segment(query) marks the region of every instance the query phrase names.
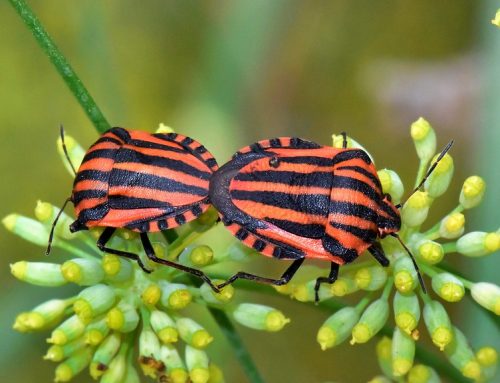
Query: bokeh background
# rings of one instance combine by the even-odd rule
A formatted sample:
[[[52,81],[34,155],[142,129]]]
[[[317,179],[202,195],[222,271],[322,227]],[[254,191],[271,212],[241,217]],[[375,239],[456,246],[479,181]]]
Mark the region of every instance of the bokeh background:
[[[260,139],[284,135],[299,136],[330,145],[331,134],[345,130],[371,152],[379,168],[388,167],[398,171],[407,185],[412,185],[418,162],[409,135],[409,123],[424,115],[437,130],[440,146],[453,138],[456,173],[450,192],[437,203],[429,223],[455,206],[462,181],[473,172],[482,175],[489,185],[483,206],[467,214],[467,230],[497,230],[500,224],[500,30],[490,24],[500,1],[355,1],[303,2],[298,0],[176,1],[82,0],[75,2],[48,0],[30,4],[90,91],[112,125],[153,131],[162,122],[204,143],[222,163],[237,149]],[[70,192],[71,182],[54,149],[60,123],[86,147],[96,139],[96,131],[7,1],[0,2],[0,217],[14,211],[30,216],[38,199],[61,204]],[[238,327],[264,377],[272,382],[363,382],[378,373],[373,344],[354,347],[347,345],[322,353],[315,341],[316,331],[328,314],[312,307],[277,298],[253,296],[254,300],[275,305],[294,320],[281,334],[266,335]],[[24,335],[10,330],[16,313],[58,293],[17,282],[9,273],[8,264],[22,259],[43,260],[43,251],[0,228],[0,382],[51,381],[54,365],[42,361],[47,334]],[[490,344],[500,347],[500,336],[481,311],[466,301],[454,309],[452,319],[467,332],[474,346]],[[499,283],[500,260],[497,254],[481,261],[450,259],[458,267],[483,280]],[[211,350],[217,362],[225,367],[228,382],[246,381],[222,334],[217,334],[219,348]],[[255,262],[266,273],[277,273],[285,266],[269,259]],[[66,296],[71,292],[60,288],[59,295]],[[78,382],[91,380],[86,373]],[[54,261],[64,255],[55,253]]]

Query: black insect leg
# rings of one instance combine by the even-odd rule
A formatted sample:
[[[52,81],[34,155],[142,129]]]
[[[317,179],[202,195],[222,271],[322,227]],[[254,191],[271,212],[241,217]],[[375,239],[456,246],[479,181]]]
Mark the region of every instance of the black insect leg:
[[[136,254],[124,251],[109,248],[105,246],[112,236],[116,229],[112,227],[106,227],[102,233],[97,241],[97,247],[102,251],[108,253],[125,257],[136,261],[142,270],[147,273],[151,273],[151,270],[147,269],[142,262],[139,256]]]
[[[332,284],[337,280],[339,269],[339,265],[336,263],[332,262],[331,265],[330,273],[329,273],[328,277],[320,277],[316,279],[315,288],[314,287],[315,295],[315,303],[317,304],[319,301],[319,291],[321,283],[325,283]]]
[[[343,142],[342,147],[343,149],[347,148],[347,137],[346,132],[341,132],[341,134],[343,138]]]
[[[306,258],[300,258],[295,260],[294,260],[292,264],[288,267],[279,279],[275,279],[263,277],[241,271],[237,273],[231,277],[225,282],[217,286],[218,288],[222,288],[227,285],[231,284],[238,279],[244,279],[256,281],[262,283],[270,284],[280,286],[288,283],[303,263]]]
[[[390,262],[388,258],[386,256],[383,249],[380,244],[381,243],[375,242],[368,248],[368,250],[373,256],[381,265],[385,267],[389,266]]]
[[[154,250],[148,237],[146,233],[140,233],[140,238],[147,256],[151,261],[168,266],[172,267],[185,272],[192,274],[201,279],[209,285],[216,293],[220,292],[219,288],[215,286],[208,276],[200,270],[186,266],[167,260],[160,258],[156,257]]]

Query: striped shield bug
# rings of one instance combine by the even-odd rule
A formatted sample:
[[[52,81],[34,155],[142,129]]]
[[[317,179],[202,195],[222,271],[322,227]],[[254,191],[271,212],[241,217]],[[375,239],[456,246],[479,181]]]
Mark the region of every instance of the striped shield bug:
[[[216,291],[218,290],[203,272],[156,256],[148,236],[148,232],[156,232],[176,227],[195,219],[210,206],[208,197],[209,181],[213,173],[218,167],[216,161],[205,147],[191,138],[174,133],[161,133],[151,134],[146,132],[115,127],[104,133],[87,151],[75,176],[71,197],[65,202],[73,202],[77,218],[70,226],[71,233],[95,227],[105,227],[96,244],[100,250],[135,260],[144,271],[148,272],[137,254],[105,247],[117,228],[125,228],[139,233],[147,257],[152,261],[182,270],[198,276],[206,282]],[[50,251],[54,228],[58,218],[57,216],[50,234],[47,255]],[[69,160],[64,143],[64,133],[61,126],[61,136],[66,156]]]
[[[343,133],[343,148],[326,147],[298,138],[283,137],[257,142],[238,151],[231,160],[215,172],[211,180],[209,195],[211,202],[219,212],[224,224],[236,238],[264,255],[293,261],[279,279],[267,278],[240,271],[217,287],[221,288],[241,278],[277,285],[287,284],[306,259],[318,259],[330,262],[331,268],[328,277],[318,277],[315,286],[315,298],[318,302],[318,290],[322,283],[332,283],[337,279],[339,266],[352,262],[367,249],[382,266],[388,266],[389,262],[378,239],[390,235],[399,239],[397,233],[401,228],[400,206],[392,204],[390,195],[384,194],[374,165],[366,152],[362,149],[348,148],[345,133]],[[428,171],[421,183],[414,191],[418,190],[435,167],[437,163],[451,147],[451,141]],[[412,259],[418,273],[418,267],[407,247],[400,241]],[[420,273],[418,274],[421,285],[425,289]]]

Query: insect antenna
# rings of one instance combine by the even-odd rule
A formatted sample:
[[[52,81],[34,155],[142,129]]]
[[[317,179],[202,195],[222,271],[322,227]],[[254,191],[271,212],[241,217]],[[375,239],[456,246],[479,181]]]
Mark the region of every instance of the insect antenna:
[[[60,134],[63,151],[68,162],[75,176],[76,176],[76,171],[74,166],[73,165],[69,156],[65,142],[64,129],[62,123],[60,126]]]
[[[427,290],[419,268],[414,257],[407,246],[404,243],[399,236],[395,233],[390,233],[390,235],[396,238],[404,248],[410,257],[418,276],[419,282],[422,288],[422,291],[426,294],[427,294]]]
[[[53,222],[51,228],[49,236],[48,243],[45,255],[49,255],[50,252],[53,239],[54,232],[57,222],[59,219],[68,202],[72,201],[71,200],[71,197],[66,199],[64,203]]]
[[[421,181],[418,185],[407,198],[404,202],[396,205],[394,206],[398,209],[402,207],[415,192],[419,190],[430,175],[433,172],[440,161],[444,156],[450,149],[455,141],[451,140],[444,148],[441,152],[438,157],[430,167]]]

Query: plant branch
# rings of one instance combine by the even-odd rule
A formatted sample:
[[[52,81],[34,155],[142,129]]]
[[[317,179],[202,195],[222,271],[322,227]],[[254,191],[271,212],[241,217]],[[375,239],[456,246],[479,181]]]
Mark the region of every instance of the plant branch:
[[[56,45],[31,9],[24,0],[8,0],[34,36],[39,45],[51,61],[64,81],[71,91],[99,133],[102,133],[109,129],[110,125],[98,107],[90,94],[66,59]]]

